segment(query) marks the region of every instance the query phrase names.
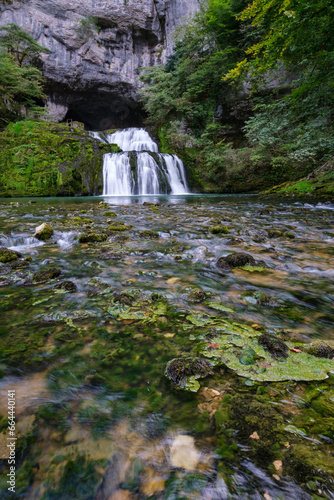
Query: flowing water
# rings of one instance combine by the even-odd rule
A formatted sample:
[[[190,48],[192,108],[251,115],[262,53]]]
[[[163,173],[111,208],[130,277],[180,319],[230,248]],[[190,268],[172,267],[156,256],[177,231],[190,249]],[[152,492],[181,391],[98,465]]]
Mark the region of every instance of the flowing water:
[[[118,131],[113,134],[107,134],[95,132],[91,132],[92,136],[102,141],[118,145],[124,153],[111,153],[104,156],[104,163],[103,170],[104,184],[103,195],[110,196],[171,194],[176,195],[189,193],[183,161],[175,155],[159,153],[157,144],[152,140],[147,131],[143,129],[132,128]]]
[[[0,416],[1,498],[95,500],[140,499],[312,500],[333,497],[334,361],[312,357],[326,369],[314,364],[311,379],[304,352],[290,351],[288,360],[265,358],[248,361],[243,354],[235,366],[232,359],[244,335],[249,340],[242,353],[257,352],[257,337],[264,332],[274,332],[293,349],[301,350],[320,339],[333,343],[334,253],[333,205],[284,201],[267,202],[255,196],[128,196],[66,199],[0,200],[0,246],[19,251],[22,257],[10,263],[0,263]],[[171,359],[215,355],[221,338],[236,341],[223,363],[215,365],[212,374],[198,380],[201,387],[197,393],[176,389],[164,374],[166,365]],[[7,391],[16,389],[16,495],[7,491]],[[217,267],[218,258],[238,251],[254,256],[256,264],[230,269]],[[36,226],[49,221],[56,230],[51,240],[42,243],[33,237]],[[35,272],[57,268],[61,274],[38,282]],[[103,235],[99,243],[79,243],[81,233]],[[275,382],[270,370],[277,365],[283,366],[283,374]],[[296,376],[284,378],[284,368],[294,366]],[[129,137],[112,138],[128,150]],[[142,133],[130,137],[139,148],[143,141]],[[154,148],[147,138],[144,149]],[[225,229],[216,235],[216,227]]]

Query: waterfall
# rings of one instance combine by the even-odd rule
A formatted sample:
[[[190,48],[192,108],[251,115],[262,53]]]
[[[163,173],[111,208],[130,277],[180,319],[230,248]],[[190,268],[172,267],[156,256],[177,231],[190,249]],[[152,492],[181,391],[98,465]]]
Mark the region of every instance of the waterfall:
[[[104,155],[103,175],[104,181],[103,195],[112,195],[116,196],[137,195],[178,194],[185,194],[189,192],[183,162],[175,155],[159,153],[158,147],[146,130],[138,128],[123,129],[111,134],[101,134],[93,131],[91,135],[99,140],[106,141],[112,144],[116,144],[122,149],[123,153],[112,153]]]

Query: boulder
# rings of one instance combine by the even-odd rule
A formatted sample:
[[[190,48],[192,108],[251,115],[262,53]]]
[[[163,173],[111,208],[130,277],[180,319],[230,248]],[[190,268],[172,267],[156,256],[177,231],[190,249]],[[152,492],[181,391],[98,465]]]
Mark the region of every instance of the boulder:
[[[35,232],[34,237],[41,241],[46,241],[50,239],[53,235],[54,234],[54,230],[50,223],[44,223],[42,224],[36,228]]]
[[[8,249],[4,247],[0,247],[0,261],[1,263],[5,263],[12,262],[16,260],[20,257],[22,257],[22,255],[18,252]]]

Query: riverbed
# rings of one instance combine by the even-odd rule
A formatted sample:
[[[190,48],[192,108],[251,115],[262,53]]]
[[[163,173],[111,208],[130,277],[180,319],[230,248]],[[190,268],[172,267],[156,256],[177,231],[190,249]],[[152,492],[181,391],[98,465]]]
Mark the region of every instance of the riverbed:
[[[257,196],[191,196],[0,199],[0,246],[20,253],[14,261],[0,263],[0,315],[1,469],[1,498],[14,498],[6,486],[7,392],[16,390],[16,498],[117,500],[122,499],[256,499],[275,500],[334,498],[334,361],[330,351],[334,338],[334,265],[334,205],[316,201],[266,200]],[[177,359],[203,359],[212,367],[201,375],[193,374],[178,385],[167,376],[170,361]],[[271,335],[284,344],[287,355],[277,356],[259,345],[259,338]],[[33,237],[35,228],[46,221],[56,230],[50,241],[42,242]],[[250,255],[250,261],[234,267],[224,264],[224,258],[233,253]],[[330,355],[314,355],[313,346],[326,345]],[[99,236],[84,239],[82,234]]]

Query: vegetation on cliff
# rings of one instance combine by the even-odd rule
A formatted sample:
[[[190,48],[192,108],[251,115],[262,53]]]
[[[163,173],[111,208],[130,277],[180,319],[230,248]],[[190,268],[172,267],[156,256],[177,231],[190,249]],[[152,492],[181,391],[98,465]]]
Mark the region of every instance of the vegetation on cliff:
[[[88,132],[84,131],[83,125],[76,123],[71,127],[65,124],[56,124],[40,121],[24,121],[10,124],[0,136],[0,196],[66,196],[96,194],[102,193],[103,181],[102,177],[103,157],[104,153],[120,151],[117,146],[103,143],[89,136]]]
[[[48,53],[49,50],[41,46],[33,39],[31,35],[13,23],[0,29],[0,90],[1,94],[0,103],[0,128],[11,122],[30,117],[36,117],[44,114],[44,110],[42,106],[42,100],[45,96],[43,92],[43,80],[41,71],[36,67],[41,53]]]
[[[151,123],[159,126],[162,143],[166,150],[177,150],[191,166],[197,181],[208,190],[216,190],[218,185],[222,191],[252,191],[306,176],[330,160],[334,153],[333,126],[333,72],[334,42],[330,34],[333,30],[333,7],[322,1],[307,0],[282,2],[265,0],[256,0],[252,3],[242,0],[209,0],[194,20],[183,26],[177,31],[175,51],[165,66],[145,70],[142,77],[146,85],[142,98]]]

